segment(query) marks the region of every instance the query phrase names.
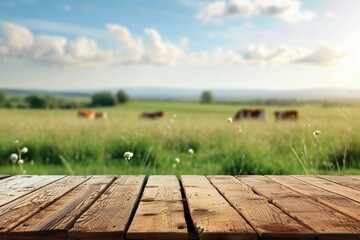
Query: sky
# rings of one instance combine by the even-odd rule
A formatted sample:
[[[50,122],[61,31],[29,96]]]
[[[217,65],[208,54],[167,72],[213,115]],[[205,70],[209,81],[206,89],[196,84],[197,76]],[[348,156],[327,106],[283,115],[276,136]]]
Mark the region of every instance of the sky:
[[[116,89],[134,87],[163,87],[197,89],[235,88],[248,89],[360,88],[360,0],[354,0],[222,0],[218,1],[192,0],[131,0],[126,1],[60,0],[1,0],[0,5],[0,88],[59,90]]]

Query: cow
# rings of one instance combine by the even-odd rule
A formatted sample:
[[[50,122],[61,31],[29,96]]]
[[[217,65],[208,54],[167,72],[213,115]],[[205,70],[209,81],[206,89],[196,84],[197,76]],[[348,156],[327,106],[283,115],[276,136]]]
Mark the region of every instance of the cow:
[[[146,118],[147,119],[158,119],[163,117],[164,116],[164,112],[162,111],[157,111],[155,112],[144,112],[140,115],[140,119]]]
[[[106,119],[107,117],[107,116],[106,112],[98,112],[91,110],[90,110],[83,109],[78,111],[78,116],[82,118],[93,119]]]
[[[235,121],[237,120],[250,119],[265,120],[266,114],[264,109],[240,109],[235,115],[233,119]]]
[[[286,110],[282,111],[275,111],[274,113],[275,115],[275,119],[278,120],[297,120],[299,116],[298,111],[296,110]]]

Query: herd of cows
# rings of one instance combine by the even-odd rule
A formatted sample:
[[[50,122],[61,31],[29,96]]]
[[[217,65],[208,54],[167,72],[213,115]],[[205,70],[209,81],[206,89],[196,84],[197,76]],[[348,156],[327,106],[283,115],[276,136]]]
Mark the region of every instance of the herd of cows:
[[[266,111],[263,109],[240,109],[233,118],[234,121],[241,120],[249,119],[262,120],[266,120]],[[281,111],[275,111],[274,114],[276,120],[296,120],[300,117],[297,110],[283,110]],[[93,119],[107,119],[107,116],[106,112],[99,112],[92,110],[87,110],[83,109],[78,111],[78,116],[82,118]],[[162,111],[158,111],[154,112],[144,112],[140,115],[140,119],[158,119],[164,117],[165,113]]]

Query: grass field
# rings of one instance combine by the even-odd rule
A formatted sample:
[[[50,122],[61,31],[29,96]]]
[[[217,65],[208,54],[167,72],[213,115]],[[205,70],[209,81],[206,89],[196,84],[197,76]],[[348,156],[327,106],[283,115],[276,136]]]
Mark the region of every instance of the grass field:
[[[0,109],[0,174],[20,174],[19,166],[14,169],[8,158],[16,149],[14,140],[20,140],[30,151],[24,155],[25,162],[24,168],[28,174],[200,174],[360,174],[360,105],[328,107],[313,104],[294,107],[266,107],[267,121],[247,121],[228,123],[227,118],[232,117],[237,110],[243,107],[260,107],[255,106],[162,102],[133,102],[115,108],[97,109],[107,111],[109,118],[105,120],[95,120],[79,119],[75,110],[22,110]],[[289,109],[298,109],[301,118],[296,122],[275,122],[273,114],[274,110]],[[160,120],[139,120],[141,111],[165,110],[165,118]],[[123,156],[126,151],[134,152],[134,158],[127,162]],[[317,137],[312,136],[315,130],[320,130],[321,134]],[[175,158],[180,158],[180,163],[173,167]],[[189,147],[194,150],[193,156],[188,153]],[[32,159],[35,164],[30,164]]]

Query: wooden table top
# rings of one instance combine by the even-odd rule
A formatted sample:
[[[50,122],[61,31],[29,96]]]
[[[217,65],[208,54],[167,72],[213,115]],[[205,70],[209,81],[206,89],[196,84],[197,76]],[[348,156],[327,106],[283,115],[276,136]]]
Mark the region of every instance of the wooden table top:
[[[325,239],[360,239],[360,176],[227,176],[223,175],[211,176],[189,175],[181,176],[180,182],[175,176],[125,176],[0,176],[0,239],[150,239],[154,240],[201,239],[209,240],[222,239]]]

